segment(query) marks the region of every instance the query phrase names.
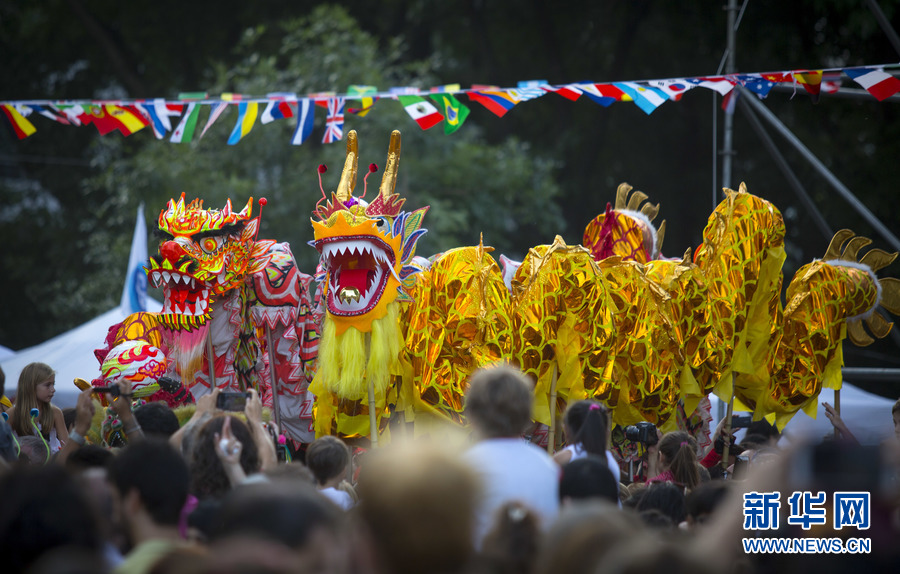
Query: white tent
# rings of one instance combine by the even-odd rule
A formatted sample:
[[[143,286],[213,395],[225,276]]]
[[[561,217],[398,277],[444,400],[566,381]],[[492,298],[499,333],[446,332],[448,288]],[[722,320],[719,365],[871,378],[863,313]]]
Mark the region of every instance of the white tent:
[[[100,375],[100,366],[94,355],[94,350],[103,346],[109,327],[120,322],[131,313],[141,310],[156,312],[161,310],[163,304],[146,296],[146,277],[143,267],[147,259],[147,234],[142,205],[139,209],[126,278],[120,305],[73,329],[37,345],[14,353],[10,356],[0,358],[0,364],[6,377],[6,394],[11,397],[15,394],[19,373],[30,362],[44,362],[56,371],[56,394],[52,402],[61,408],[74,406],[79,392],[72,380],[77,377],[90,381]]]

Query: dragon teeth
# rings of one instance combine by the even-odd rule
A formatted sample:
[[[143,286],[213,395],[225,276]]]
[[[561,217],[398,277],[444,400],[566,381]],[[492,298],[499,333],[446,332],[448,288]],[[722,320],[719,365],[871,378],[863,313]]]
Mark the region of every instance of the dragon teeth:
[[[162,274],[163,279],[165,283],[168,283],[169,282],[171,278],[171,274],[165,271],[163,271]]]

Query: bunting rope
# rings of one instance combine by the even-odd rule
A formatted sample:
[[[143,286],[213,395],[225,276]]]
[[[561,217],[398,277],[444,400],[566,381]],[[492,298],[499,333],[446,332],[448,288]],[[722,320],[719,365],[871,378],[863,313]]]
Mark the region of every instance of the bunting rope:
[[[552,93],[572,101],[584,97],[606,108],[616,102],[632,102],[649,115],[666,101],[679,101],[686,92],[698,87],[712,90],[723,96],[723,110],[732,111],[736,86],[741,85],[764,100],[777,84],[791,83],[795,90],[803,89],[815,104],[822,92],[833,93],[839,90],[845,75],[882,102],[900,91],[900,80],[886,70],[900,68],[898,63],[852,67],[795,70],[613,82],[578,82],[552,85],[542,80],[521,81],[513,89],[481,84],[463,90],[458,83],[423,89],[412,87],[395,87],[383,92],[374,86],[350,85],[345,93],[319,92],[300,96],[294,93],[276,92],[261,96],[224,93],[217,98],[203,92],[179,94],[178,98],[94,100],[0,100],[0,108],[16,136],[23,140],[38,131],[29,118],[40,116],[56,123],[75,126],[93,125],[102,136],[118,130],[125,137],[150,126],[157,140],[168,138],[171,143],[187,143],[192,141],[202,110],[209,109],[199,140],[228,109],[237,108],[238,117],[227,141],[228,145],[236,145],[255,127],[257,119],[264,125],[280,119],[296,118],[296,125],[291,140],[291,145],[300,145],[309,139],[314,129],[315,107],[325,108],[326,118],[322,143],[341,141],[346,114],[364,117],[379,100],[391,99],[400,102],[409,116],[424,130],[443,124],[445,134],[451,134],[463,125],[471,110],[455,97],[463,94],[501,118],[518,104]],[[346,105],[355,102],[358,108]]]

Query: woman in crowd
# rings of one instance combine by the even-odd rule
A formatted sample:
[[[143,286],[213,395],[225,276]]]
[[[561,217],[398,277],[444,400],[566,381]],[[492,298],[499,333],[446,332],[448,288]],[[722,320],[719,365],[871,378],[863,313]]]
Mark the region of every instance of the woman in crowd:
[[[697,443],[689,434],[683,431],[677,431],[664,434],[657,444],[648,447],[648,465],[650,478],[647,482],[671,482],[685,489],[693,489],[700,481],[697,457]]]

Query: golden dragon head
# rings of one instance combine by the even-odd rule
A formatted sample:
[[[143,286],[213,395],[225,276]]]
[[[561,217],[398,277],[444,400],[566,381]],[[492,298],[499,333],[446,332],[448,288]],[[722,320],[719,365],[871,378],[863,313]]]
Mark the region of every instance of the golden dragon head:
[[[391,135],[388,157],[378,195],[370,204],[352,194],[357,181],[358,145],[356,131],[349,132],[347,139],[347,155],[339,186],[324,206],[317,206],[315,214],[319,220],[312,219],[315,240],[311,243],[319,252],[321,270],[318,278],[324,285],[325,306],[328,314],[335,323],[339,335],[352,326],[363,332],[370,331],[374,320],[384,317],[391,302],[408,298],[405,290],[411,287],[419,268],[412,264],[417,240],[427,231],[420,226],[428,207],[409,212],[401,212],[404,199],[394,192],[398,173],[400,150],[400,132],[395,130]],[[370,173],[377,169],[372,163]]]

